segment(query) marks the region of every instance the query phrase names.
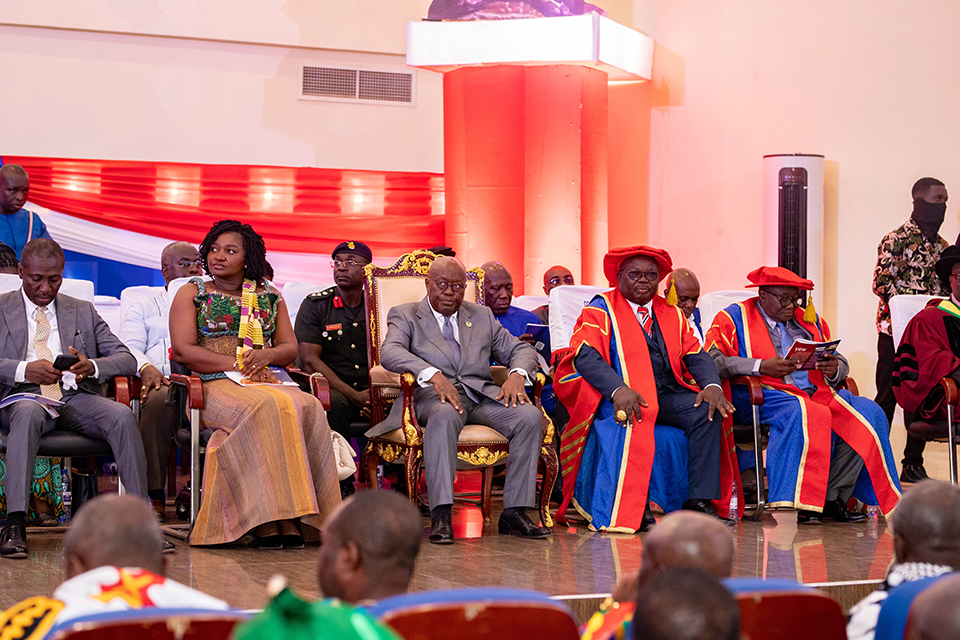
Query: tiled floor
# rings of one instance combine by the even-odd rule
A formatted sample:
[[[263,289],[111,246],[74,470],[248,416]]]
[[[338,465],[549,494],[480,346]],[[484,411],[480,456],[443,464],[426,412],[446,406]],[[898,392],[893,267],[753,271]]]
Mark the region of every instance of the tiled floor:
[[[540,590],[554,595],[609,593],[620,575],[639,568],[643,536],[592,533],[583,528],[556,528],[551,539],[528,541],[496,534],[497,514],[481,528],[479,510],[472,507],[457,508],[455,515],[457,532],[481,536],[476,538],[461,538],[453,546],[432,546],[424,540],[411,589],[422,590],[464,586],[499,585]],[[746,521],[736,526],[737,552],[735,575],[778,577],[807,582],[833,582],[882,578],[893,555],[893,543],[883,519],[860,524],[797,527],[793,510],[765,514],[761,523]],[[317,546],[308,545],[305,550],[264,552],[242,544],[218,548],[191,548],[176,539],[177,552],[169,555],[168,576],[223,599],[238,607],[260,608],[266,601],[265,586],[272,575],[283,574],[294,588],[305,596],[317,596],[316,564]],[[0,561],[0,610],[32,595],[49,594],[62,579],[60,559],[62,533],[31,534],[29,559]]]

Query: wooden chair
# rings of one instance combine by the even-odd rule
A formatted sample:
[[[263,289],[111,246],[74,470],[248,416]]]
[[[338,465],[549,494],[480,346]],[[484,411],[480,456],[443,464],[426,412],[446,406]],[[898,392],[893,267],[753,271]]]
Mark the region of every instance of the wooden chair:
[[[410,373],[399,374],[387,371],[380,363],[380,348],[386,332],[387,313],[396,305],[422,300],[426,293],[424,281],[435,256],[430,251],[419,250],[400,257],[396,263],[385,268],[370,264],[365,267],[365,283],[369,362],[371,369],[371,405],[372,423],[377,424],[385,418],[392,403],[402,396],[403,408],[403,424],[401,428],[369,440],[363,456],[369,486],[377,479],[376,469],[379,460],[404,464],[408,495],[411,500],[419,502],[419,488],[423,459],[423,431],[417,420],[414,405],[415,377]],[[483,477],[480,505],[485,518],[491,517],[492,469],[508,457],[508,439],[488,426],[467,424],[461,432],[457,448],[458,470],[480,469]],[[540,406],[540,395],[545,378],[538,373],[532,398],[544,416],[540,458],[542,477],[539,505],[543,526],[552,526],[553,521],[549,511],[549,497],[559,469],[559,462],[553,444],[554,426]],[[482,305],[483,275],[481,268],[468,269],[465,298]],[[499,385],[506,377],[506,371],[499,372],[495,367],[492,372]]]
[[[570,610],[559,602],[537,592],[515,589],[493,588],[479,588],[407,594],[384,599],[371,607],[368,612],[390,626],[405,640],[437,640],[451,638],[462,640],[478,640],[488,638],[503,640],[577,640],[579,636],[576,624]]]
[[[944,396],[947,417],[946,421],[915,420],[906,427],[911,436],[927,441],[945,442],[949,444],[948,457],[950,480],[953,485],[958,485],[958,461],[957,446],[960,442],[954,420],[956,408],[960,402],[957,384],[952,378],[944,377],[939,383]],[[895,346],[899,349],[903,333],[910,320],[931,301],[942,299],[933,296],[921,295],[898,295],[890,299],[892,329],[894,333]]]
[[[815,589],[744,591],[735,594],[741,613],[741,637],[751,640],[798,640],[810,638],[821,640],[846,640],[846,619],[839,604]]]

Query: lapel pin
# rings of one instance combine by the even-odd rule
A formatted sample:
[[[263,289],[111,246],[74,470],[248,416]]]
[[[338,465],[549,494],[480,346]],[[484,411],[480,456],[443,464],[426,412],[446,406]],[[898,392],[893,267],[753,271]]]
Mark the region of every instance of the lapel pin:
[[[472,322],[466,320],[465,325],[467,328],[471,328],[472,326]]]

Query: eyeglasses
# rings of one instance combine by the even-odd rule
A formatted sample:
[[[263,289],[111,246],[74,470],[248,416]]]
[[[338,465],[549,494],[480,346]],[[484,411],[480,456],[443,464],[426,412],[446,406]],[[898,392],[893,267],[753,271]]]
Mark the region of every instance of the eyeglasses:
[[[802,305],[803,301],[803,297],[783,296],[776,296],[770,292],[766,291],[763,291],[764,294],[769,295],[775,298],[779,301],[780,306],[783,308],[793,305],[798,307]]]
[[[356,261],[352,260],[347,260],[345,261],[336,259],[331,261],[330,266],[333,268],[352,268],[360,266],[364,266],[368,263],[360,263]]]
[[[575,284],[574,276],[570,275],[569,276],[555,277],[548,280],[548,284],[555,286],[563,284],[571,285]]]
[[[449,288],[455,293],[459,293],[464,291],[467,285],[465,283],[457,282],[453,282],[441,281],[430,279],[441,292],[445,291]]]
[[[659,271],[627,271],[629,272],[624,272],[628,279],[635,281],[640,281],[657,282],[659,279]]]
[[[188,268],[192,266],[202,267],[202,259],[199,258],[195,260],[188,260],[184,259],[176,263],[176,266],[180,268]]]

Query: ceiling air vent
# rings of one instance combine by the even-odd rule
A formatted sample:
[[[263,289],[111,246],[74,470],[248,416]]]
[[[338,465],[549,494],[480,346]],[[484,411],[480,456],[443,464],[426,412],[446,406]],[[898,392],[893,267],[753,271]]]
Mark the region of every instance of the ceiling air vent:
[[[412,72],[403,72],[375,69],[301,65],[300,99],[354,102],[376,104],[390,104],[406,106],[415,106],[415,78]]]

